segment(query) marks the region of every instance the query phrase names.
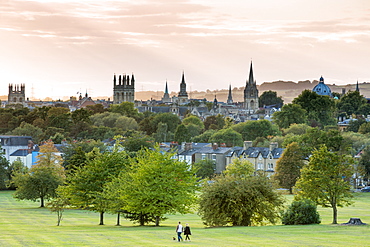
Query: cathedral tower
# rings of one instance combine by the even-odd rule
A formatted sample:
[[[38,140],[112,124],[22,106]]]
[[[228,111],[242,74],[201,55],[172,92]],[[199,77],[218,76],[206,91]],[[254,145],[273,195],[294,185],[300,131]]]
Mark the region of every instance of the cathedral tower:
[[[182,80],[180,84],[180,91],[178,95],[178,100],[179,104],[184,104],[188,103],[188,95],[186,89],[186,84],[185,82],[184,71],[182,75]]]
[[[166,80],[165,90],[162,100],[163,103],[167,103],[171,102],[171,99],[168,92],[168,87],[167,82]]]
[[[232,96],[231,83],[229,86],[229,91],[228,95],[227,104],[232,104],[233,102]]]
[[[253,72],[252,61],[250,67],[249,79],[246,83],[246,86],[244,92],[244,105],[245,109],[249,111],[249,113],[253,113],[258,110],[259,105],[258,98],[258,91],[257,87],[256,82],[254,79]]]
[[[121,76],[120,74],[118,78],[118,82],[117,84],[117,79],[115,74],[114,73],[113,82],[114,85],[113,90],[113,104],[119,104],[123,102],[129,102],[134,103],[135,87],[135,81],[133,73],[130,81],[130,76],[125,74]]]
[[[24,105],[25,103],[25,84],[17,85],[9,84],[8,103],[9,104],[20,104]]]

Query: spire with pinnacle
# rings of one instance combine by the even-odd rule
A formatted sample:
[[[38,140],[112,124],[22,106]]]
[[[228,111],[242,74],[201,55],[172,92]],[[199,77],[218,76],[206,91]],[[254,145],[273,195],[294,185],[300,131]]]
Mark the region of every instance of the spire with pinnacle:
[[[253,71],[252,60],[250,66],[249,81],[246,83],[249,84],[247,83],[251,84],[255,84],[255,82],[253,74]]]
[[[186,97],[187,99],[188,95],[186,91],[186,84],[185,82],[184,71],[182,75],[182,80],[180,84],[180,91],[178,95],[178,97]]]
[[[357,79],[356,90],[358,92],[360,92],[358,81]]]
[[[232,104],[233,102],[232,96],[231,83],[229,86],[229,90],[227,102],[228,104]]]

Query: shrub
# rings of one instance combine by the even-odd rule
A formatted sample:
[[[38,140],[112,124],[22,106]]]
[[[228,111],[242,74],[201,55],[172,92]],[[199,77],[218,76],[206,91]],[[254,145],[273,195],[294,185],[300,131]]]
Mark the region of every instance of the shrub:
[[[317,211],[317,207],[312,201],[305,199],[304,200],[296,201],[292,202],[292,203],[287,210],[283,213],[282,218],[282,223],[285,225],[295,225],[314,224],[318,224],[321,222],[319,214]]]

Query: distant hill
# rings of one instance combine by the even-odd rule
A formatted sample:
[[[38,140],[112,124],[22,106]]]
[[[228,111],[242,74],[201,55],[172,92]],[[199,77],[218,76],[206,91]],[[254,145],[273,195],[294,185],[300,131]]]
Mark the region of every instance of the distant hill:
[[[278,96],[282,96],[284,103],[291,103],[293,99],[297,97],[303,90],[307,89],[311,90],[319,83],[317,80],[311,81],[308,80],[304,81],[295,82],[289,81],[283,81],[265,82],[257,86],[259,91],[259,95],[268,90],[276,91]],[[209,101],[213,101],[216,95],[218,101],[222,102],[226,102],[228,95],[228,89],[223,89],[219,90],[215,90],[197,91],[188,92],[190,98],[195,99],[203,99],[205,98]],[[135,99],[145,101],[150,99],[154,99],[159,100],[163,97],[164,91],[141,91],[139,92],[135,92]],[[339,85],[331,84],[326,84],[331,88],[332,92],[342,93],[343,89],[346,92],[355,90],[356,84]],[[244,94],[244,87],[237,88],[236,87],[232,89],[232,94],[234,102],[242,102]],[[360,92],[364,97],[370,97],[370,82],[364,82],[359,84]],[[178,94],[178,92],[171,92],[170,95],[171,97]]]

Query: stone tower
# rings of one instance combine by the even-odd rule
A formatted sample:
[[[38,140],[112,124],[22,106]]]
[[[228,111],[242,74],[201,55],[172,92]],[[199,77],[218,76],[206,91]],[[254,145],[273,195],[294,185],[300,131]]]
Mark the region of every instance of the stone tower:
[[[184,104],[188,103],[188,95],[186,89],[186,84],[185,82],[184,71],[182,75],[182,80],[180,84],[180,91],[178,95],[178,103],[180,104]]]
[[[8,103],[9,104],[20,104],[24,105],[25,103],[25,84],[17,85],[9,84]]]
[[[257,87],[256,82],[254,79],[253,72],[252,61],[250,67],[249,79],[246,83],[246,86],[244,92],[244,106],[247,111],[249,111],[249,113],[253,113],[257,111],[259,106],[258,97],[258,91]]]
[[[123,102],[129,102],[134,103],[135,97],[134,99],[135,93],[135,81],[133,73],[130,81],[130,76],[125,74],[121,75],[120,74],[118,78],[118,82],[117,84],[117,79],[115,74],[114,73],[113,81],[114,85],[113,90],[113,104],[119,104]]]

